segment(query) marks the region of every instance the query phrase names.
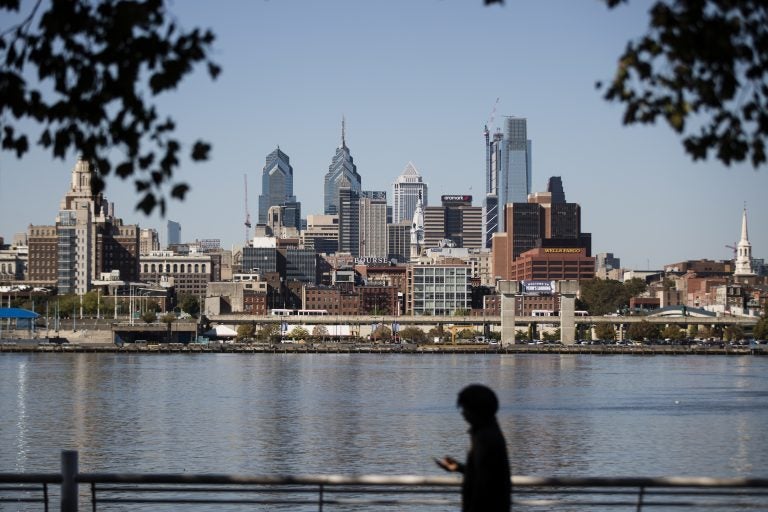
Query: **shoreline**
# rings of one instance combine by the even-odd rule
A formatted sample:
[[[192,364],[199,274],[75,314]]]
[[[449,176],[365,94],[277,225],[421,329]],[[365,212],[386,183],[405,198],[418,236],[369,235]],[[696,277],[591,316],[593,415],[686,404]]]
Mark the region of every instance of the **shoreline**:
[[[349,353],[407,354],[421,355],[428,354],[584,354],[607,355],[719,355],[731,356],[752,355],[768,355],[768,351],[746,347],[714,347],[657,345],[645,346],[589,345],[514,345],[502,348],[483,345],[415,345],[335,343],[315,344],[284,343],[280,344],[236,344],[212,342],[207,344],[191,343],[126,344],[119,346],[109,343],[34,343],[38,340],[20,340],[16,342],[9,340],[0,340],[0,353],[124,353],[128,354],[147,353],[161,354],[250,353],[274,354],[279,353],[311,354],[324,353],[332,354]]]

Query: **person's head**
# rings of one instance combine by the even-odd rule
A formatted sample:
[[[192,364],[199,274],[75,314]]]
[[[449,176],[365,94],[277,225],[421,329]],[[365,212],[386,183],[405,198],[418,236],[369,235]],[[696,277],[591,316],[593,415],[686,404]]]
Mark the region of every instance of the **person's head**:
[[[472,384],[461,390],[458,396],[457,405],[461,407],[465,418],[470,424],[474,424],[484,422],[494,418],[499,406],[498,400],[495,393],[489,388],[483,385],[477,384]]]

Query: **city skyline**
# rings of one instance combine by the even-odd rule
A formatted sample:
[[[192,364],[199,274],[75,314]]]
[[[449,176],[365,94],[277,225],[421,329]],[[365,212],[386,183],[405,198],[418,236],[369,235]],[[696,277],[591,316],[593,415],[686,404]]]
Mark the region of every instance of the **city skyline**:
[[[610,12],[604,5],[558,2],[546,7],[533,2],[483,8],[481,2],[452,5],[442,1],[415,6],[405,2],[360,6],[352,2],[288,5],[260,2],[219,11],[204,4],[178,4],[170,8],[184,25],[210,26],[218,35],[214,57],[225,69],[219,81],[210,84],[201,72],[160,101],[175,116],[184,141],[199,136],[213,142],[212,160],[199,166],[183,162],[178,178],[193,187],[185,202],[171,201],[166,218],[144,217],[132,211],[137,200],[132,184],[109,178],[107,194],[127,222],[162,231],[169,218],[184,226],[184,239],[221,238],[224,246],[241,245],[244,215],[242,175],[260,170],[265,156],[278,145],[290,156],[295,175],[294,193],[305,215],[323,213],[322,179],[338,141],[339,118],[346,116],[346,140],[367,190],[388,190],[407,162],[416,162],[434,202],[443,194],[472,194],[474,207],[483,205],[485,152],[482,129],[492,115],[495,98],[500,98],[491,130],[495,132],[506,115],[527,118],[528,138],[535,141],[536,157],[530,192],[545,191],[549,176],[563,176],[569,200],[582,206],[582,228],[593,234],[593,253],[612,252],[629,268],[658,268],[666,263],[695,258],[729,259],[739,238],[742,210],[746,201],[753,257],[768,258],[768,231],[760,223],[768,214],[763,196],[768,187],[768,175],[744,165],[728,168],[718,162],[691,163],[675,134],[665,126],[622,128],[620,108],[603,102],[593,82],[611,78],[617,58],[627,41],[645,32],[648,4],[637,2]],[[30,224],[51,224],[77,155],[56,161],[36,149],[21,161],[7,151],[0,154],[0,235],[9,241]],[[279,28],[266,24],[254,35],[246,19],[290,18],[295,21],[296,39],[273,44]],[[342,12],[352,20],[344,37],[333,32],[330,21]],[[278,86],[255,78],[262,69],[277,69],[283,78]],[[262,191],[251,185],[248,198],[253,206]],[[515,64],[506,70],[497,57],[508,54]],[[188,108],[204,101],[216,106],[209,109]]]

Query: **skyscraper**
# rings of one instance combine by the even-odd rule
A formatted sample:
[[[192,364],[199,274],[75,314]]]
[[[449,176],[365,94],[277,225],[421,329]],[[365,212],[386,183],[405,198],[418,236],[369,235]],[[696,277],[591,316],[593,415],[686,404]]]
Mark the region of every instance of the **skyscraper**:
[[[339,252],[345,252],[350,254],[355,257],[359,256],[360,242],[360,227],[359,216],[360,212],[359,203],[359,193],[354,190],[346,176],[342,176],[339,185],[338,193],[339,223]]]
[[[484,246],[490,248],[492,233],[504,230],[504,217],[499,214],[507,203],[525,203],[531,190],[532,168],[532,142],[527,137],[527,122],[526,118],[506,117],[503,135],[498,133],[494,134],[493,141],[489,141],[489,133],[486,128],[486,198],[484,206],[483,232]]]
[[[359,195],[361,191],[361,177],[358,173],[349,149],[346,145],[345,138],[345,121],[342,119],[342,137],[341,144],[337,149],[324,179],[324,213],[327,215],[339,214],[339,190],[342,179],[346,178],[352,192],[354,192]]]
[[[119,270],[122,281],[138,280],[139,272],[139,227],[135,225],[124,225],[121,219],[114,217],[114,205],[108,203],[103,194],[92,194],[90,183],[93,173],[89,162],[79,158],[72,171],[70,188],[61,202],[55,226],[30,226],[29,245],[30,281],[51,283],[56,285],[60,294],[86,294],[92,287],[92,281],[99,279],[101,273]],[[38,265],[39,261],[44,259],[44,265]]]
[[[281,151],[279,147],[267,155],[265,165],[262,171],[262,192],[259,197],[258,208],[258,223],[263,224],[267,223],[267,215],[268,211],[271,206],[282,206],[288,203],[296,203],[296,199],[293,193],[293,169],[290,163],[288,155]],[[301,226],[294,226],[298,228]]]
[[[362,191],[359,202],[359,233],[360,241],[359,256],[363,258],[376,258],[384,260],[387,258],[387,200],[385,191]]]
[[[424,244],[426,248],[438,247],[443,239],[452,240],[456,247],[471,248],[480,248],[482,244],[482,208],[472,206],[472,196],[466,195],[442,195],[441,199],[442,205],[424,208]]]
[[[393,184],[393,206],[392,219],[391,223],[398,223],[406,220],[410,221],[413,217],[419,197],[421,197],[422,207],[428,206],[428,187],[411,161],[406,166],[401,175],[397,177]]]
[[[181,227],[180,223],[168,219],[167,224],[167,247],[181,244]]]

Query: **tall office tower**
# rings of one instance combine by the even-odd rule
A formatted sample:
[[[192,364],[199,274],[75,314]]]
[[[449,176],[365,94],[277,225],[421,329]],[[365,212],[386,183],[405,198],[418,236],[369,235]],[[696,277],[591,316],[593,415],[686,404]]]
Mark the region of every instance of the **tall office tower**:
[[[167,247],[181,244],[181,227],[180,223],[168,219],[167,224]]]
[[[140,229],[140,254],[143,255],[148,254],[152,251],[159,251],[160,249],[159,236],[157,230],[150,228],[146,229]]]
[[[293,193],[293,169],[289,162],[289,158],[279,147],[267,155],[265,164],[262,171],[262,192],[259,197],[258,208],[258,223],[263,224],[267,223],[267,215],[268,211],[271,206],[282,206],[287,203],[296,204],[296,199]],[[298,224],[295,228],[299,229]]]
[[[428,206],[428,187],[411,161],[406,166],[401,175],[397,177],[393,184],[393,204],[392,219],[391,223],[398,223],[404,220],[411,221],[419,198],[421,196],[422,207]]]
[[[324,179],[324,213],[328,215],[339,214],[339,191],[343,177],[346,178],[352,191],[359,195],[361,191],[361,177],[358,172],[345,141],[345,121],[342,119],[342,135],[341,146],[338,147],[327,172]]]
[[[552,204],[566,203],[566,200],[562,182],[561,177],[557,176],[549,177],[547,188],[547,192],[551,193],[552,199]]]
[[[399,223],[393,224],[391,223],[387,225],[387,237],[388,251],[387,256],[388,260],[398,263],[409,261],[410,248],[410,233],[412,221],[404,220]]]
[[[532,169],[532,143],[527,137],[527,122],[526,118],[506,117],[503,134],[494,134],[493,141],[489,141],[489,131],[485,130],[486,144],[486,192],[483,241],[485,247],[489,247],[493,233],[505,230],[504,215],[499,215],[507,203],[526,202],[531,189]],[[493,230],[494,223],[498,227]]]
[[[346,176],[342,176],[339,186],[338,192],[339,224],[339,252],[345,252],[350,254],[355,257],[359,257],[360,241],[360,229],[359,216],[360,212],[359,203],[359,193],[353,189],[351,184]]]
[[[426,248],[438,247],[443,239],[450,239],[456,247],[473,248],[481,248],[483,240],[482,207],[472,207],[472,196],[466,195],[445,195],[441,197],[442,205],[424,208],[424,243]]]
[[[363,191],[360,197],[359,204],[359,256],[363,258],[375,258],[383,260],[387,259],[387,200],[385,191]]]
[[[552,192],[541,192],[529,195],[527,203],[508,203],[504,209],[505,230],[496,234],[493,240],[493,275],[502,279],[512,279],[511,270],[514,263],[523,253],[535,248],[554,248],[563,253],[573,251],[582,253],[587,257],[591,257],[591,233],[581,233],[581,224],[580,205],[573,203],[553,203]]]
[[[490,134],[487,125],[484,131],[486,147],[486,194],[483,204],[483,237],[482,246],[489,249],[491,246],[493,234],[499,231],[500,213],[500,208],[503,209],[504,204],[499,205],[499,167],[501,159],[501,155],[503,136],[501,133],[495,132],[492,143],[489,138]]]
[[[30,226],[30,281],[47,281],[58,287],[59,294],[86,294],[92,287],[92,281],[99,279],[102,272],[120,271],[121,280],[137,280],[139,273],[139,227],[135,225],[123,225],[122,220],[114,216],[114,205],[109,205],[103,194],[92,194],[90,182],[93,174],[88,162],[79,157],[72,171],[70,188],[61,202],[55,226]],[[47,258],[47,265],[39,266],[32,263],[39,258]],[[55,239],[56,251],[50,251],[50,242]],[[55,253],[55,262],[51,259]]]

